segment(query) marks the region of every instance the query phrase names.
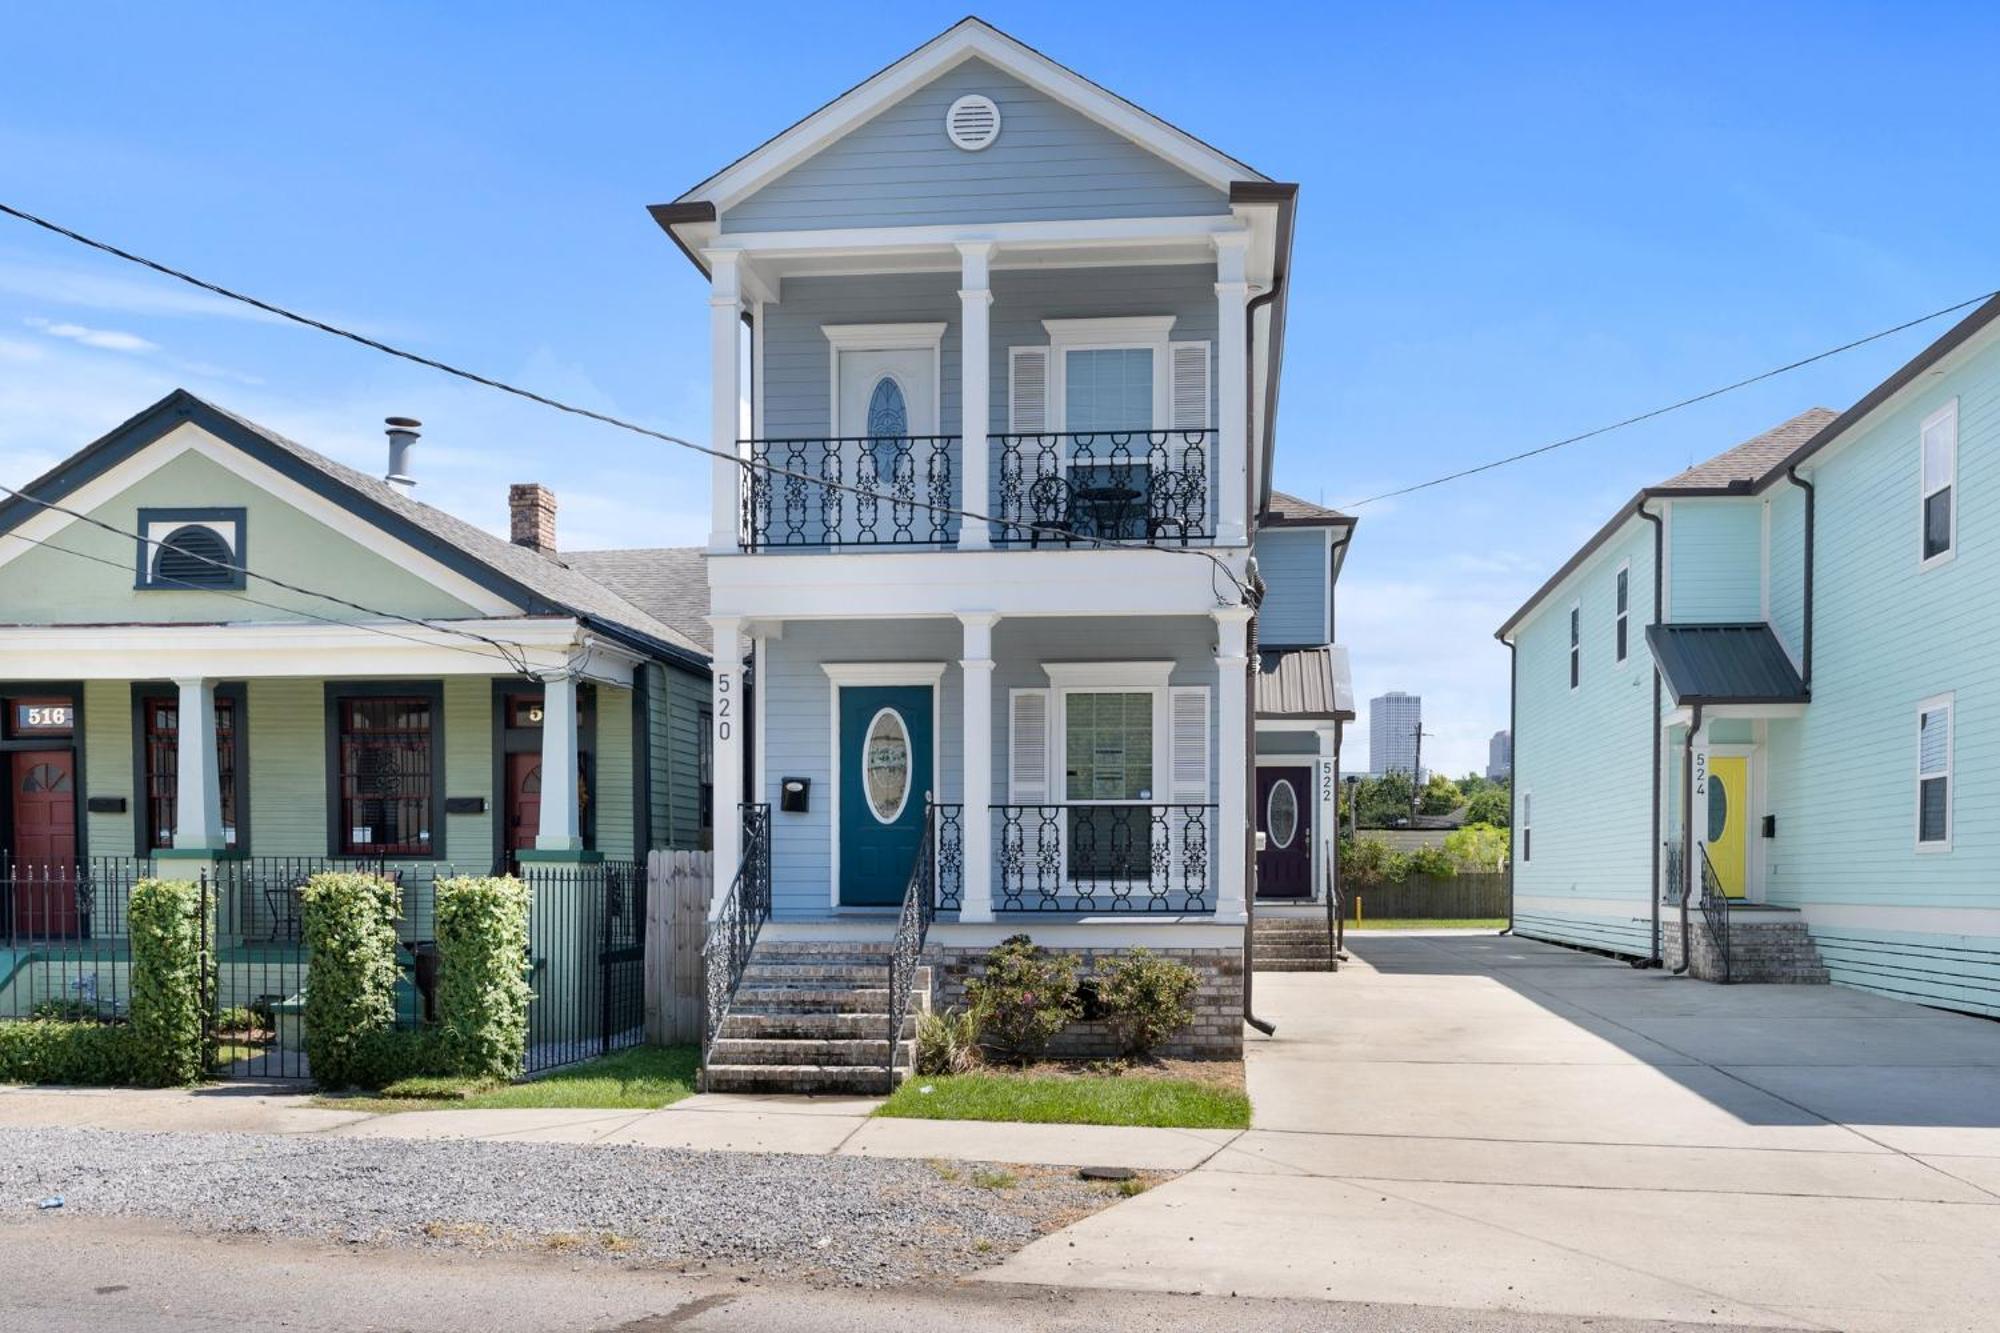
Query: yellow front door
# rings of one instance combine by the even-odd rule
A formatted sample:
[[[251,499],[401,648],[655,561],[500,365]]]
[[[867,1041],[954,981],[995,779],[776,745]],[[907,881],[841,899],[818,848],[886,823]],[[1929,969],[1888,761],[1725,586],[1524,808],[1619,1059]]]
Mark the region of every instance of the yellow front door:
[[[1706,850],[1709,861],[1726,897],[1737,900],[1745,897],[1747,881],[1747,840],[1749,760],[1746,756],[1711,754],[1708,761]]]

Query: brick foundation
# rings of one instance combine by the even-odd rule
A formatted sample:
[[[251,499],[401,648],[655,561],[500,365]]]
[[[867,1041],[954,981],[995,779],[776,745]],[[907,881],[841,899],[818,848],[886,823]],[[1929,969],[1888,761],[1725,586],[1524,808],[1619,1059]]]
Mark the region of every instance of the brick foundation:
[[[1196,1014],[1192,1023],[1167,1043],[1160,1054],[1178,1058],[1236,1060],[1243,1055],[1243,958],[1240,948],[1157,948],[1152,953],[1193,967],[1202,981],[1191,1006]],[[988,948],[934,947],[927,952],[932,966],[934,1008],[942,1009],[964,1005],[968,980],[983,973]],[[1050,1046],[1049,1054],[1060,1056],[1114,1056],[1121,1053],[1106,1024],[1099,1021],[1080,1021],[1065,1029]],[[1081,979],[1094,976],[1101,960],[1114,958],[1124,950],[1054,947],[1047,951],[1079,957]]]

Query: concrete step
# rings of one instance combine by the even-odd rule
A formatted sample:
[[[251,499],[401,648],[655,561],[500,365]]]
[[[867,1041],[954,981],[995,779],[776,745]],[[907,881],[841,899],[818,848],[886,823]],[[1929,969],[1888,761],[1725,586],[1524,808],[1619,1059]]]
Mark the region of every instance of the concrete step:
[[[1268,959],[1260,954],[1255,961],[1255,970],[1261,972],[1330,972],[1335,970],[1332,958],[1308,959],[1298,958]]]
[[[836,962],[776,961],[753,960],[744,970],[742,985],[764,987],[779,985],[804,984],[821,988],[831,985],[845,986],[884,987],[890,982],[890,968],[885,964],[863,964]]]
[[[885,1073],[880,1067],[800,1065],[731,1065],[710,1063],[702,1074],[704,1091],[764,1094],[833,1094],[880,1096],[887,1091]],[[906,1074],[898,1069],[894,1080],[899,1083]]]
[[[889,988],[853,988],[833,986],[789,986],[767,987],[746,985],[738,990],[729,1013],[780,1013],[813,1012],[888,1014]]]
[[[888,1022],[886,1005],[881,1012],[796,1011],[768,1011],[749,1012],[734,1009],[725,1017],[718,1035],[730,1039],[812,1040],[883,1039]],[[903,1035],[906,1039],[914,1035],[915,1018],[905,1020]]]
[[[709,1059],[714,1064],[737,1065],[849,1067],[864,1066],[882,1067],[888,1059],[889,1044],[885,1038],[828,1040],[803,1039],[789,1040],[760,1038],[756,1039],[719,1039],[711,1046]],[[907,1065],[911,1059],[912,1043],[898,1043],[897,1063]]]
[[[754,955],[759,958],[797,958],[818,959],[830,957],[860,958],[885,962],[893,951],[893,941],[845,940],[828,941],[760,939],[755,947]]]

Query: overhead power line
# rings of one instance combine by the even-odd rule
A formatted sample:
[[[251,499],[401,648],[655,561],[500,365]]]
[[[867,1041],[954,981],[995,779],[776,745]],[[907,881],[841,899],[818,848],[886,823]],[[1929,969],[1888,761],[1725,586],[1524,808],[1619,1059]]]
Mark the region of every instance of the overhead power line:
[[[1893,335],[1989,300],[2000,291],[1981,294],[1826,350],[1701,393],[1590,430],[1474,466],[1344,504],[1342,509],[1351,509],[1420,491],[1516,463],[1668,414],[1710,400]]]
[[[890,496],[871,488],[798,471],[713,448],[606,413],[570,403],[370,337],[222,285],[75,230],[15,206],[0,201],[0,212],[82,245],[194,287],[292,322],[412,363],[559,411],[730,463],[739,468],[877,500],[892,499],[897,504],[975,522],[1000,524],[1006,527],[1103,548],[1142,550],[1204,559],[1234,586],[1241,597],[1246,591],[1241,580],[1215,555],[1199,548],[1164,546],[1077,534],[1070,529],[1004,519],[948,505]]]

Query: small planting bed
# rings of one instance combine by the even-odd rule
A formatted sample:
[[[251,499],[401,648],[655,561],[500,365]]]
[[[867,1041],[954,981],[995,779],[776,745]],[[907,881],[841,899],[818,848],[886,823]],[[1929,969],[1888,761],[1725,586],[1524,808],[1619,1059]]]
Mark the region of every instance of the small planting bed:
[[[1430,930],[1454,929],[1499,931],[1507,925],[1504,918],[1451,919],[1447,918],[1412,918],[1408,919],[1376,918],[1358,922],[1350,921],[1345,924],[1348,932],[1363,931]]]
[[[1190,1128],[1248,1128],[1251,1108],[1243,1089],[1243,1069],[1238,1062],[1154,1060],[1130,1063],[1101,1061],[1044,1061],[1023,1067],[991,1067],[965,1074],[909,1078],[875,1114],[886,1117]]]
[[[700,1049],[690,1046],[638,1047],[560,1070],[526,1082],[497,1083],[438,1077],[407,1078],[389,1085],[376,1095],[320,1097],[321,1104],[345,1109],[391,1112],[449,1109],[659,1109],[694,1094]]]

